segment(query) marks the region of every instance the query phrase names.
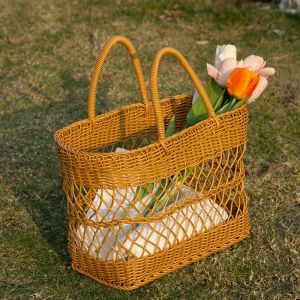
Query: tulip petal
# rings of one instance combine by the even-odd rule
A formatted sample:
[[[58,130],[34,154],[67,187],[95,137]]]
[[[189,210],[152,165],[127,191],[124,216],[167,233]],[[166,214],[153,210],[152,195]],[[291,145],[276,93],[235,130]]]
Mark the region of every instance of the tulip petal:
[[[253,55],[250,55],[244,59],[244,67],[253,71],[257,71],[264,67],[265,63],[264,59],[262,57]]]
[[[208,75],[216,80],[217,76],[218,78],[219,72],[215,67],[210,64],[207,64],[207,71]]]
[[[236,68],[243,68],[244,66],[244,61],[242,60],[240,60],[237,64]]]
[[[234,69],[227,71],[226,73],[222,74],[219,76],[218,77],[216,80],[216,81],[220,86],[225,87],[227,86],[227,80],[230,75]]]
[[[215,65],[218,69],[220,65],[225,59],[229,58],[233,58],[236,59],[236,47],[233,45],[218,45],[216,49],[215,64]]]
[[[251,95],[259,81],[259,76],[254,72],[248,69],[244,68],[236,68],[230,75],[228,78],[227,83],[227,88],[228,94],[235,97],[239,100],[243,99]]]
[[[253,102],[258,98],[259,98],[267,86],[268,85],[268,81],[265,77],[261,76],[260,75],[260,79],[257,85],[252,94],[248,100],[247,103],[249,103]]]
[[[236,68],[237,64],[237,60],[233,58],[228,58],[223,61],[218,69],[219,69],[219,72],[223,74],[229,71],[231,72],[232,70]]]
[[[264,68],[262,69],[258,71],[257,70],[257,74],[261,75],[262,76],[267,77],[275,74],[275,69],[273,68]]]
[[[252,95],[257,86],[260,79],[259,75],[258,77],[257,75],[256,77],[249,81],[249,84],[247,88],[244,93],[243,98],[243,99]]]
[[[237,65],[237,60],[233,58],[228,58],[222,62],[219,68],[219,73],[217,77],[216,81],[220,86],[225,87],[226,87],[227,83],[227,80],[229,76],[236,67]]]

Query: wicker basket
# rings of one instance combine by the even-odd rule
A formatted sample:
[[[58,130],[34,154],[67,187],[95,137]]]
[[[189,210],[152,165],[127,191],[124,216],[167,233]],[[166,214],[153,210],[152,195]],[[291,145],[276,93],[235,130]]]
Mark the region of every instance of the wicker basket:
[[[150,83],[152,102],[148,102],[143,73],[134,48],[129,40],[123,37],[117,36],[108,41],[104,47],[97,62],[90,85],[88,119],[74,123],[56,132],[55,136],[62,172],[64,189],[68,202],[69,228],[69,248],[72,259],[72,267],[102,283],[118,288],[128,290],[135,289],[184,266],[237,243],[249,235],[248,205],[244,189],[244,173],[243,157],[247,135],[248,112],[245,105],[231,112],[216,116],[200,81],[187,62],[177,50],[170,48],[164,48],[157,53],[152,64]],[[95,103],[97,86],[105,60],[115,43],[121,43],[126,47],[131,56],[140,88],[143,103],[130,105],[99,116],[95,116]],[[188,111],[191,106],[191,96],[181,95],[167,98],[160,101],[157,88],[158,69],[161,58],[167,54],[171,54],[178,60],[191,78],[202,98],[210,118],[165,139],[165,128],[174,113],[176,114],[176,128],[182,128]]]

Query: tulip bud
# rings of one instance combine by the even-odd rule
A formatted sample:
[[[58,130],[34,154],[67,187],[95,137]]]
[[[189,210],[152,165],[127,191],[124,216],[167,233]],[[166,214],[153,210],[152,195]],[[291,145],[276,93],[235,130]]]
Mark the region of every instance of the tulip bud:
[[[216,49],[215,62],[215,67],[218,68],[223,61],[228,58],[232,58],[236,60],[236,47],[233,45],[218,45]]]

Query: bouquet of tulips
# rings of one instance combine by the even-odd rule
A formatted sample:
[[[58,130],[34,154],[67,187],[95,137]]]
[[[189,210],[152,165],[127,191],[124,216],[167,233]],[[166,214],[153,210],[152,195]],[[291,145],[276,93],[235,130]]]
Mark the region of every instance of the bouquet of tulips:
[[[251,55],[240,61],[236,60],[236,47],[232,45],[217,46],[214,66],[207,63],[207,71],[210,79],[206,86],[206,91],[214,109],[217,115],[233,110],[246,103],[254,102],[262,93],[268,85],[268,76],[275,74],[275,68],[265,68],[266,62],[261,56]],[[189,127],[207,118],[207,113],[198,93],[199,92],[195,92],[193,99],[192,107],[188,114],[185,128]],[[172,119],[167,130],[170,136],[175,133],[173,123],[175,119]]]

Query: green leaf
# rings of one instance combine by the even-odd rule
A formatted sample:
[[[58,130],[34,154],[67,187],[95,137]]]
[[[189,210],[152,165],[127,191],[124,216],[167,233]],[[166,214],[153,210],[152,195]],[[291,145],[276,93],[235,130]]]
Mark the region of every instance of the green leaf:
[[[171,119],[166,130],[166,137],[168,137],[176,133],[176,129],[175,114],[174,114]]]
[[[225,89],[219,85],[217,84],[215,80],[211,78],[207,84],[206,86],[206,90],[209,98],[213,107],[215,106],[218,101],[220,101],[220,97],[222,99],[223,94],[224,96],[225,90]]]
[[[202,100],[200,95],[196,92],[193,99],[195,101],[192,107],[189,111],[187,116],[187,120],[184,128],[187,128],[196,124],[201,121],[206,119],[208,116],[205,106]],[[225,91],[225,89],[220,86],[216,83],[214,79],[211,78],[207,84],[206,86],[206,90],[209,98],[213,107],[221,105]]]
[[[217,111],[216,112],[217,115],[220,115],[229,111],[230,111],[231,105],[232,107],[232,102],[230,102],[228,103],[223,106]]]
[[[184,127],[185,128],[187,128],[194,125],[204,119],[203,118],[207,118],[207,115],[205,107],[202,101],[199,96],[194,103],[188,113],[186,123]]]
[[[224,96],[226,90],[224,89],[222,93],[219,97],[215,103],[213,107],[216,112],[218,109],[219,109],[223,102]]]

